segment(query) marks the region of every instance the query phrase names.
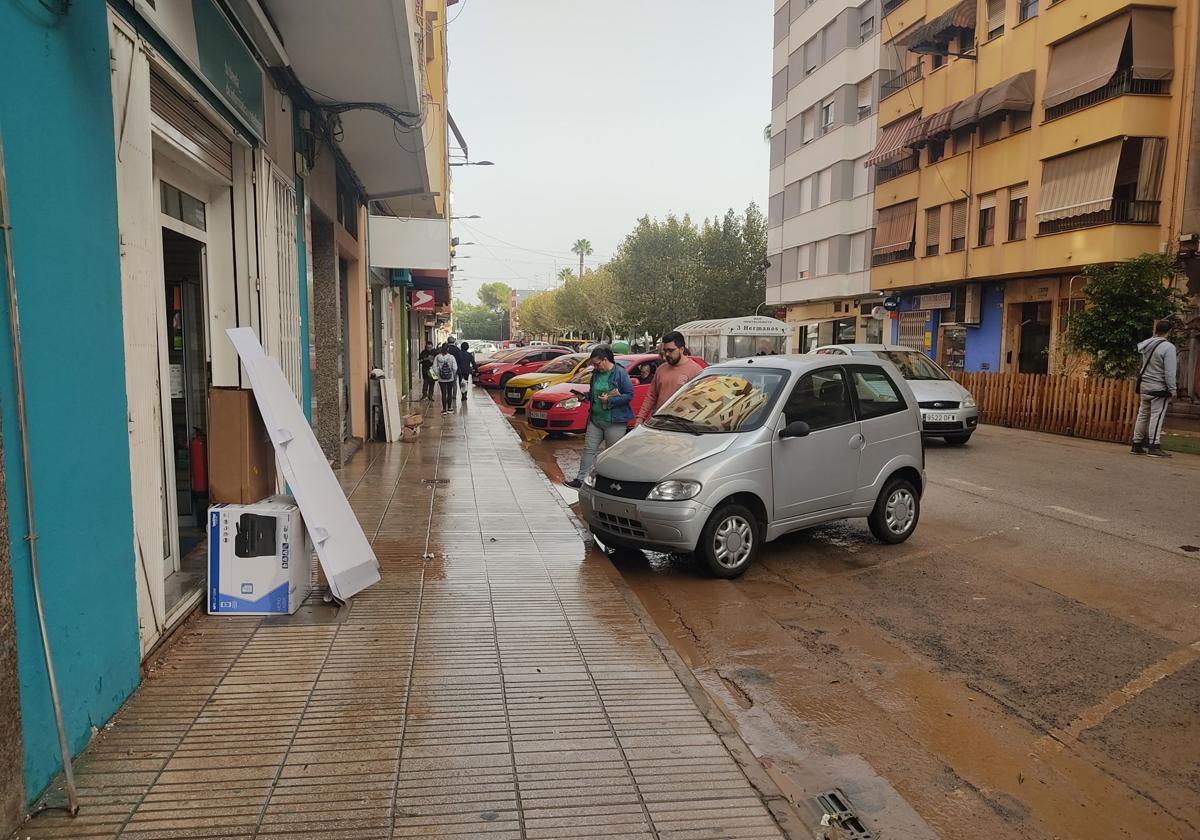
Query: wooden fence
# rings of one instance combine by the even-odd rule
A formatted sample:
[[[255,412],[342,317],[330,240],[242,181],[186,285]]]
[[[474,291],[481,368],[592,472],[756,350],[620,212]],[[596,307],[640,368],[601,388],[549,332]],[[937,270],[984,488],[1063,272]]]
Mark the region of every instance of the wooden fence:
[[[1123,442],[1131,440],[1139,402],[1132,381],[1038,374],[986,373],[956,373],[953,377],[972,393],[978,404],[981,422],[986,423],[1108,441]]]

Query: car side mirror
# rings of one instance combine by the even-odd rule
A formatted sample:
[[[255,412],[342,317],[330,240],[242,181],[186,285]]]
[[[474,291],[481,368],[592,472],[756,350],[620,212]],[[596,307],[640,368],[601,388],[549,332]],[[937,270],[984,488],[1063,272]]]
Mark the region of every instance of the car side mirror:
[[[804,421],[796,420],[788,423],[780,434],[780,438],[794,438],[805,437],[809,435],[811,431],[810,426]]]
[[[635,386],[637,386],[641,384],[641,380],[637,377],[631,377],[631,384]]]

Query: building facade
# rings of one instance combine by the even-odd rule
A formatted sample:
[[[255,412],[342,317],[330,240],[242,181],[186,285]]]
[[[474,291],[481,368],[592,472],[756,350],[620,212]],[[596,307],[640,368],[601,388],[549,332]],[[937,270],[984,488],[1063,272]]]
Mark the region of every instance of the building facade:
[[[768,232],[767,304],[786,309],[786,318],[795,328],[795,349],[804,351],[820,344],[876,339],[882,323],[858,318],[861,311],[873,307],[869,280],[874,170],[865,165],[876,139],[878,104],[882,79],[891,75],[892,63],[881,60],[880,37],[883,10],[881,0],[779,0],[775,8]]]
[[[1072,372],[1080,360],[1068,357],[1062,340],[1071,316],[1083,306],[1081,268],[1151,253],[1175,252],[1179,242],[1195,81],[1198,11],[1194,3],[1169,0],[904,0],[885,3],[881,51],[898,70],[884,82],[879,110],[880,132],[870,159],[874,169],[876,218],[870,284],[893,308],[888,339],[929,353],[951,371]]]

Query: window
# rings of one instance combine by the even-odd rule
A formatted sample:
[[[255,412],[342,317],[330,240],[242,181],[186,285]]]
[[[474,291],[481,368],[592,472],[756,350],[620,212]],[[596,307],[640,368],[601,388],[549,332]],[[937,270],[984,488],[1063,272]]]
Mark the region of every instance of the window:
[[[830,260],[831,240],[827,239],[816,242],[814,247],[815,257],[814,276],[823,276],[830,273]]]
[[[968,203],[966,199],[952,203],[951,208],[951,233],[950,252],[965,250]]]
[[[996,193],[991,193],[979,196],[978,225],[978,232],[977,243],[979,247],[989,246],[994,243],[994,234],[996,211]]]
[[[875,29],[875,20],[874,16],[869,16],[860,22],[859,33],[860,44],[864,44],[874,35]]]
[[[993,118],[980,123],[979,128],[979,133],[980,145],[998,141],[1001,137],[1001,129],[1003,124],[1003,120],[999,118]]]
[[[817,68],[820,62],[821,40],[821,36],[819,35],[804,45],[804,53],[805,75],[813,73]]]
[[[813,140],[815,135],[815,113],[811,110],[804,112],[801,116],[801,137],[802,143],[807,143]]]
[[[953,154],[957,155],[971,150],[973,129],[968,127],[954,132],[952,136],[952,140],[954,149]]]
[[[833,171],[831,167],[830,169],[822,170],[817,176],[818,193],[817,194],[817,205],[822,207],[832,202],[832,181]]]
[[[1026,236],[1028,205],[1028,184],[1023,184],[1009,188],[1008,241],[1024,240]]]
[[[800,182],[795,182],[786,186],[783,195],[783,205],[782,216],[785,220],[793,218],[800,213]]]
[[[1032,121],[1032,113],[1028,111],[1015,111],[1008,114],[1010,135],[1029,129]]]
[[[927,161],[930,165],[940,160],[945,156],[946,142],[942,139],[930,140],[927,144]]]
[[[1158,224],[1166,142],[1164,138],[1126,137],[1050,159],[1043,163],[1039,204],[1036,215],[1039,233],[1044,235],[1099,225],[1124,224]]]
[[[1023,22],[1033,17],[1037,16],[1038,12],[1039,0],[1019,0],[1019,21]]]
[[[860,419],[865,421],[904,411],[908,407],[895,384],[884,371],[876,368],[855,366],[849,368],[858,405]]]
[[[870,116],[872,109],[872,79],[868,78],[858,83],[857,88],[857,117],[860,121]]]
[[[812,432],[848,424],[854,421],[844,374],[840,368],[833,367],[812,372],[802,377],[797,383],[784,406],[784,414],[788,423],[802,421],[808,424]]]
[[[165,182],[161,182],[160,208],[162,213],[188,225],[206,231],[206,206],[202,201]]]
[[[774,13],[774,44],[778,45],[788,36],[790,11],[788,4],[786,4]]]
[[[833,99],[822,103],[820,109],[820,123],[823,134],[833,129],[835,109],[835,103]]]
[[[866,158],[865,156],[852,162],[852,196],[858,196],[863,195],[870,191],[870,168],[865,165]]]
[[[814,182],[813,175],[800,180],[799,212],[804,213],[813,209],[814,189],[813,191]]]
[[[797,264],[798,262],[797,275],[797,279],[805,279],[810,275],[811,269],[811,256],[812,248],[811,244],[807,244],[800,246],[797,250]]]
[[[845,318],[832,321],[833,341],[837,344],[852,344],[857,342],[857,324],[855,318]]]
[[[849,272],[856,272],[864,271],[867,267],[866,257],[867,251],[867,236],[866,231],[850,235]]]
[[[1003,34],[1005,26],[1006,0],[987,0],[987,32],[988,41],[997,37]]]
[[[930,55],[931,63],[931,69],[935,70],[941,68],[946,62],[947,56],[939,53]]]
[[[926,209],[926,244],[924,253],[926,257],[939,255],[940,249],[940,229],[942,208],[938,207]]]

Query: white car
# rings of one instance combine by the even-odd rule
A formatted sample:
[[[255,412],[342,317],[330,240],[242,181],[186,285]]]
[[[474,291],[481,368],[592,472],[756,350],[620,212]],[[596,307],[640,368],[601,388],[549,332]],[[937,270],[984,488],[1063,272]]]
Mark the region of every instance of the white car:
[[[843,344],[818,347],[812,353],[823,355],[873,356],[891,362],[899,369],[919,401],[922,417],[922,433],[927,437],[942,437],[948,445],[966,445],[978,425],[978,412],[977,403],[969,391],[957,383],[939,366],[923,353],[903,346],[879,344]]]

